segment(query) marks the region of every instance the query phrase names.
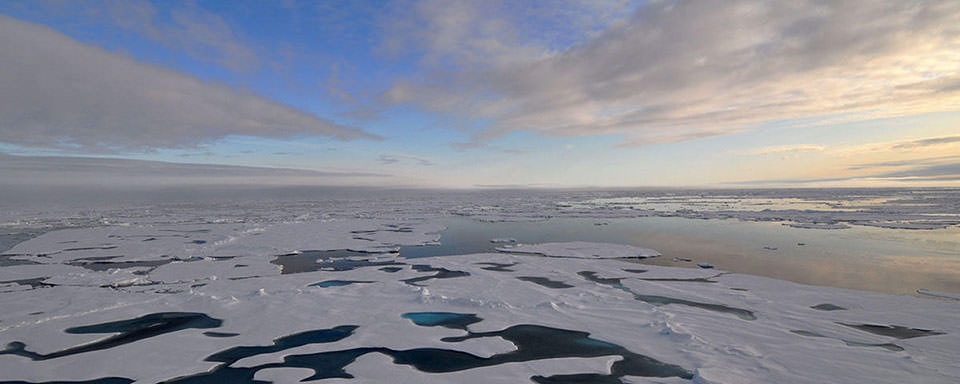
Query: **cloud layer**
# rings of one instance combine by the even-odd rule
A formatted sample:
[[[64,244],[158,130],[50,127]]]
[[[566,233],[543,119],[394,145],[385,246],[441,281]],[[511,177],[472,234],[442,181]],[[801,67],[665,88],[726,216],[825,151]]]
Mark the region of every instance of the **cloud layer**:
[[[12,186],[32,185],[67,186],[71,185],[100,186],[116,186],[120,185],[137,186],[151,185],[208,184],[312,185],[361,184],[366,180],[382,182],[391,175],[365,172],[345,172],[207,164],[178,163],[111,158],[43,156],[22,156],[0,153],[0,179]]]
[[[72,148],[85,151],[143,150],[158,148],[186,147],[235,135],[283,138],[307,136],[326,136],[342,139],[378,138],[359,129],[341,125],[245,91],[240,91],[225,85],[204,82],[198,78],[144,63],[82,43],[49,28],[20,21],[0,15],[0,86],[0,142],[24,146]]]
[[[407,79],[399,81],[383,95],[386,102],[416,104],[428,109],[491,122],[477,138],[487,138],[522,129],[555,135],[627,134],[626,145],[680,141],[733,133],[763,123],[805,118],[860,119],[898,116],[960,109],[960,23],[960,2],[945,0],[915,1],[849,1],[771,2],[749,1],[698,2],[697,1],[652,1],[638,9],[631,18],[615,23],[602,32],[564,50],[534,49],[526,44],[513,44],[503,33],[467,34],[461,42],[446,41],[458,34],[421,34],[426,58],[444,57],[444,65],[429,67],[427,80]],[[445,7],[419,8],[424,28],[455,25],[494,26],[493,21],[478,22],[452,4]],[[489,13],[474,12],[489,19]]]

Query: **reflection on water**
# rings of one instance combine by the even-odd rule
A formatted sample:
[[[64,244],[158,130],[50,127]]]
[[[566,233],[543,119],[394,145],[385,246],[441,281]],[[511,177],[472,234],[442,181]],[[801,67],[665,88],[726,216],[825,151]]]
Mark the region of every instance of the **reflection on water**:
[[[644,217],[623,219],[603,219],[604,225],[596,225],[598,219],[558,218],[535,222],[510,222],[494,223],[473,221],[467,218],[452,218],[439,221],[448,228],[442,232],[439,246],[401,247],[400,255],[408,258],[490,252],[495,252],[496,245],[489,239],[511,237],[522,243],[581,241],[608,242],[653,248],[661,252],[663,257],[644,259],[640,263],[669,266],[696,267],[691,263],[676,261],[686,259],[713,264],[719,269],[770,277],[803,283],[899,294],[912,294],[920,288],[960,293],[960,227],[922,231],[861,227],[839,230],[802,229],[771,223],[730,220],[698,220],[668,217]]]

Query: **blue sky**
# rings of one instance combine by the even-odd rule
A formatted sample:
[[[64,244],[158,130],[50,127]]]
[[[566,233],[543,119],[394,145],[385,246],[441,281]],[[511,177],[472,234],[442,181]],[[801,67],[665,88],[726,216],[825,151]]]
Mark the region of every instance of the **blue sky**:
[[[801,2],[781,3],[734,1],[720,5],[685,1],[403,1],[251,2],[1,1],[0,6],[0,57],[11,64],[0,70],[0,105],[0,151],[19,156],[83,156],[385,174],[379,179],[319,178],[307,183],[458,187],[497,186],[577,187],[664,186],[922,186],[960,184],[960,29],[947,22],[960,16],[960,6],[950,1],[835,2],[824,8]]]

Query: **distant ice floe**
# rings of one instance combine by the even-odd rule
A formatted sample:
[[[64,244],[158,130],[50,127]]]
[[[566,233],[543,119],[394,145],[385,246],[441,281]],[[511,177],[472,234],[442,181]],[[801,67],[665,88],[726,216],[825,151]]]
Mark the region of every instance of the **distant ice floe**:
[[[938,188],[934,189],[808,189],[734,190],[496,191],[453,193],[447,191],[383,192],[389,199],[370,191],[371,196],[350,196],[340,199],[271,200],[265,199],[237,202],[232,200],[185,203],[167,203],[145,206],[104,205],[100,206],[0,206],[0,230],[16,229],[15,233],[0,233],[0,253],[4,246],[52,230],[75,227],[117,227],[127,225],[188,225],[235,224],[250,227],[349,219],[364,219],[374,221],[380,218],[405,221],[454,216],[485,222],[536,222],[556,217],[596,219],[595,224],[611,223],[608,219],[644,217],[673,217],[710,220],[734,219],[748,221],[781,223],[799,228],[818,229],[842,229],[846,226],[867,226],[891,229],[916,230],[949,228],[960,225],[960,188]]]
[[[660,256],[659,252],[651,249],[627,245],[617,244],[576,241],[577,242],[565,242],[534,244],[520,244],[513,246],[495,248],[503,252],[537,254],[550,257],[582,258],[591,259],[616,258],[644,258]]]
[[[765,221],[782,222],[790,227],[813,229],[845,229],[852,225],[911,230],[939,229],[960,225],[960,208],[956,204],[960,196],[960,189],[932,189],[920,190],[886,189],[853,190],[835,189],[803,189],[799,190],[743,190],[678,192],[674,191],[630,191],[585,193],[577,199],[567,199],[550,207],[558,211],[557,216],[596,217],[635,217],[646,216],[679,217],[695,219],[736,219],[748,221]]]

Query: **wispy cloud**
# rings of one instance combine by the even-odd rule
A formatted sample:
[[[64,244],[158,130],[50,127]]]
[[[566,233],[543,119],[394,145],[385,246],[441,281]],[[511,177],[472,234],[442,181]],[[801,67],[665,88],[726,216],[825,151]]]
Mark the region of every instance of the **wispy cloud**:
[[[919,166],[904,170],[882,173],[873,176],[875,177],[888,178],[907,178],[914,177],[937,178],[947,177],[960,178],[960,162],[952,162],[943,164]]]
[[[246,40],[219,15],[206,9],[192,1],[169,3],[162,7],[158,7],[150,1],[142,0],[115,0],[101,1],[78,0],[74,1],[37,1],[32,5],[40,12],[70,14],[72,23],[84,23],[91,26],[109,23],[170,50],[180,52],[202,61],[215,64],[232,71],[248,73],[261,67],[265,60]]]
[[[797,145],[788,145],[764,147],[750,151],[749,153],[755,155],[764,155],[785,154],[805,152],[816,152],[823,151],[825,147],[817,145],[812,145],[801,144]]]
[[[889,163],[893,166],[904,166],[908,168],[902,170],[881,172],[875,171],[859,175],[817,178],[776,179],[754,180],[728,182],[723,184],[747,185],[807,184],[816,184],[846,182],[861,180],[877,180],[898,182],[946,182],[960,180],[960,162],[952,162],[932,165],[922,162],[917,162],[915,166],[909,161]],[[874,167],[854,167],[853,169],[870,169]],[[886,167],[885,163],[878,163],[880,167]]]
[[[159,148],[188,147],[234,135],[285,138],[309,136],[326,136],[342,139],[379,138],[360,129],[342,125],[244,91],[221,84],[209,83],[188,75],[144,63],[82,43],[49,28],[20,21],[0,15],[0,98],[0,142],[37,147],[66,147],[89,151],[144,150]]]
[[[897,144],[892,147],[894,149],[909,149],[932,146],[937,145],[955,143],[960,143],[960,136],[948,136],[946,137],[941,137],[924,139],[905,142]]]
[[[960,155],[956,155],[954,156],[946,156],[927,158],[920,158],[892,161],[887,161],[858,164],[850,167],[847,169],[854,170],[869,169],[874,168],[905,167],[909,166],[930,165],[941,163],[945,161],[960,159]]]
[[[826,151],[835,154],[842,154],[848,156],[853,156],[867,154],[877,154],[884,153],[897,154],[914,153],[912,154],[923,153],[949,151],[955,146],[960,147],[960,136],[947,136],[943,137],[914,138],[916,139],[868,143],[855,145],[839,146],[834,146],[826,149]]]
[[[427,159],[415,156],[405,155],[389,155],[385,154],[381,155],[377,158],[378,163],[385,165],[396,164],[402,161],[409,161],[422,166],[431,166],[435,164]]]
[[[399,80],[383,96],[386,103],[418,105],[426,109],[490,122],[478,138],[491,138],[519,129],[568,136],[626,133],[625,146],[696,139],[740,131],[762,123],[844,114],[854,117],[869,111],[870,119],[960,109],[960,48],[956,43],[960,28],[952,21],[960,17],[960,2],[945,0],[906,2],[895,0],[878,1],[784,2],[728,1],[713,3],[680,0],[648,2],[632,15],[568,49],[558,50],[517,38],[509,18],[491,6],[473,12],[457,3],[436,7],[417,7],[420,22],[407,24],[401,35],[422,37],[410,41],[427,59],[426,75]],[[478,33],[452,33],[472,28]]]

